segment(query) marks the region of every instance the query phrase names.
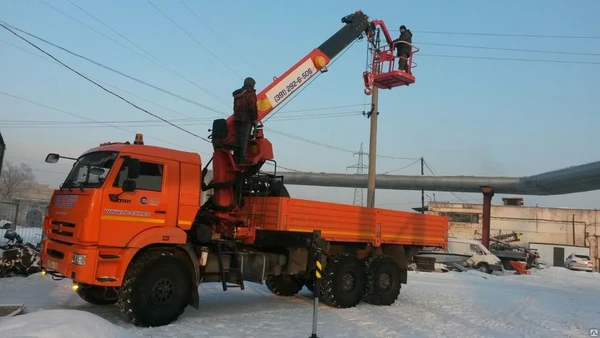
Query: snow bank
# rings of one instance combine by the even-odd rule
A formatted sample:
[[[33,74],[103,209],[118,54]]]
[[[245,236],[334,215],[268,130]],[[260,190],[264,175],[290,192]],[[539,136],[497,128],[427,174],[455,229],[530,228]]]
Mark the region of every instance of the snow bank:
[[[49,338],[53,337],[60,338],[124,338],[135,337],[133,334],[113,324],[97,315],[84,311],[74,310],[42,310],[32,313],[5,318],[0,318],[0,337],[42,337]]]

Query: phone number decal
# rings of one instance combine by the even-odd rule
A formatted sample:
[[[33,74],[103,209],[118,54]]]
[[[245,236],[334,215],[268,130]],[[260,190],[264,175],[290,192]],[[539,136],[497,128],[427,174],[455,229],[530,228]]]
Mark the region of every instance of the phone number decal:
[[[308,59],[276,85],[268,91],[266,95],[274,108],[285,99],[295,92],[296,90],[314,75],[316,74],[317,70],[313,63],[312,59]]]

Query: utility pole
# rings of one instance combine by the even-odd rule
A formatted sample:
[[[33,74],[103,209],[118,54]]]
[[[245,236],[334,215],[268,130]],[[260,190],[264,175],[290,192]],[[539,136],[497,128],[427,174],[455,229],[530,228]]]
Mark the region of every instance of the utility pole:
[[[425,198],[424,189],[422,189],[421,192],[421,200],[422,204],[421,213],[424,214],[425,212],[425,208],[424,210],[425,204]],[[421,174],[423,177],[424,173],[424,159],[425,158],[421,157]]]
[[[370,120],[370,135],[368,172],[367,207],[371,208],[375,208],[375,197],[376,175],[376,160],[377,138],[378,106],[378,87],[374,86],[373,85],[371,106],[371,110],[367,115]],[[380,63],[374,60],[373,64],[374,66],[372,70],[373,75],[375,76],[379,73]],[[379,49],[380,45],[380,31],[378,28],[377,32],[375,46],[374,48]],[[378,53],[374,54],[378,56]]]
[[[368,167],[364,164],[364,157],[363,144],[361,141],[360,149],[358,153],[354,153],[353,155],[358,155],[358,163],[354,165],[346,167],[349,168],[357,168],[356,173],[359,174],[363,174],[365,170],[362,170]],[[358,205],[363,206],[363,188],[355,188],[354,192],[354,196],[353,205]]]

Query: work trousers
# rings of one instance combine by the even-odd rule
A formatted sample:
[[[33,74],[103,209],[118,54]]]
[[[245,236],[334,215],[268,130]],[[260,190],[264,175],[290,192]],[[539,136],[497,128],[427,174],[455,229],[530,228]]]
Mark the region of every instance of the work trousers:
[[[408,57],[409,55],[405,53],[401,53],[399,56],[399,70],[403,70],[407,72],[408,72]]]
[[[236,148],[234,151],[234,158],[237,164],[247,160],[247,147],[248,141],[250,137],[252,127],[252,123],[250,122],[239,121],[235,121],[236,135],[236,142],[235,140]]]

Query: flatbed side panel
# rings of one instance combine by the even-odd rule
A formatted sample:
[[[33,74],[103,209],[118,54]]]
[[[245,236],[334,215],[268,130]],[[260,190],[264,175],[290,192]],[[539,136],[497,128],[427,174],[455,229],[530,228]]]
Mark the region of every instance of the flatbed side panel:
[[[381,226],[380,237],[381,243],[392,244],[399,244],[425,246],[439,246],[445,248],[447,244],[448,222],[447,217],[391,210],[382,209],[378,209],[378,220]]]
[[[271,230],[283,230],[284,223],[280,222],[281,214],[281,210],[284,204],[284,198],[278,197],[244,197],[244,204],[241,210],[241,215],[249,220],[250,223],[260,229]]]
[[[308,200],[288,198],[284,209],[285,213],[282,218],[288,217],[285,220],[286,226],[281,230],[311,232],[314,230],[321,230],[321,234],[323,238],[329,241],[373,243],[375,240],[375,235],[376,213],[374,209],[357,206]]]

